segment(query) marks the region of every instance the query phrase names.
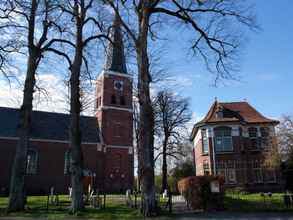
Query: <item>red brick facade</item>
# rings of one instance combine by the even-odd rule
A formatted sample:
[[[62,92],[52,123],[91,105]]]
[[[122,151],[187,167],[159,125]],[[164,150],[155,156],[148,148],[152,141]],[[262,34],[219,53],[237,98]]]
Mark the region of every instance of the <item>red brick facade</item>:
[[[221,175],[225,177],[225,183],[226,187],[240,187],[248,191],[278,191],[283,189],[283,183],[279,167],[270,163],[272,153],[276,151],[277,147],[275,132],[275,126],[278,122],[264,118],[262,115],[253,115],[254,109],[246,103],[234,103],[225,106],[225,103],[215,103],[204,120],[196,124],[193,130],[192,139],[194,147],[194,158],[196,169],[196,175]],[[245,122],[245,118],[248,114],[249,111],[249,118],[255,120],[254,124]],[[237,117],[232,115],[234,108],[237,108],[237,114],[241,116],[239,122]],[[229,111],[223,118],[223,113],[217,113],[222,110]],[[207,141],[203,141],[205,137],[207,137]],[[261,121],[263,117],[265,121]]]
[[[132,188],[134,176],[133,171],[133,127],[132,102],[132,79],[126,74],[118,74],[110,71],[103,73],[97,81],[97,112],[96,114],[101,130],[102,137],[104,145],[104,151],[106,151],[106,157],[105,178],[108,186],[115,189],[115,191],[119,191]],[[118,83],[122,86],[118,88],[114,83]]]
[[[120,76],[113,73],[110,75],[103,73],[97,83],[97,101],[100,96],[101,101],[97,107],[96,117],[99,124],[100,136],[100,141],[96,143],[82,143],[82,147],[84,160],[84,169],[92,174],[92,186],[100,191],[115,192],[124,192],[128,189],[132,189],[134,177],[133,170],[133,143],[132,130],[132,82],[128,75]],[[31,139],[29,148],[37,152],[37,160],[36,173],[32,174],[27,174],[25,178],[26,186],[26,190],[28,194],[47,194],[50,187],[54,187],[57,193],[68,193],[68,188],[70,185],[70,174],[65,172],[66,154],[70,148],[68,141],[37,139]],[[9,187],[10,177],[17,141],[17,137],[0,137],[0,193],[7,192]],[[118,91],[114,89],[113,84],[117,80],[123,83],[123,89]],[[117,97],[116,101],[120,101],[120,97],[123,96],[123,103],[117,102],[115,104],[111,103],[111,97],[113,94]]]

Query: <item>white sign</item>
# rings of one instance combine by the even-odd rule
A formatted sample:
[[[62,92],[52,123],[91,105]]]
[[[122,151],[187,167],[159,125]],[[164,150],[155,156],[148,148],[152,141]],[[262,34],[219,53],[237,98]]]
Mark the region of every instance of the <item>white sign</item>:
[[[220,186],[219,181],[212,181],[210,184],[211,192],[214,193],[219,193],[220,191]]]

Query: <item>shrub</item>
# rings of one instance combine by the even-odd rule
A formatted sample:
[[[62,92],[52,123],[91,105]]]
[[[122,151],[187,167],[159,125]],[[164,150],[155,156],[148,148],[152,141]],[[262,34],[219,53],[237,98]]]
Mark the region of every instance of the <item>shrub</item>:
[[[188,204],[191,208],[195,210],[199,209],[208,210],[222,210],[224,201],[224,190],[223,185],[224,181],[222,177],[214,176],[192,176],[183,179],[178,182],[178,187],[179,191],[185,198]],[[211,192],[211,182],[218,181],[220,188],[220,192],[217,193]]]

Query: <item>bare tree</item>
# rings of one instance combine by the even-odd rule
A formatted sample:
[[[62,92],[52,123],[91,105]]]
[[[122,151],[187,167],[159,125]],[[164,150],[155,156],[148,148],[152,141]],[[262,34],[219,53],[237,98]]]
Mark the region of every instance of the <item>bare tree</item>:
[[[189,104],[188,100],[166,90],[158,92],[154,102],[155,116],[155,126],[156,136],[161,140],[161,144],[158,149],[158,153],[155,159],[162,157],[162,192],[166,189],[168,189],[167,174],[168,173],[167,160],[168,158],[172,158],[178,159],[177,155],[181,155],[185,153],[181,150],[182,144],[185,137],[184,133],[186,133],[187,125],[191,118],[191,113],[189,109]]]
[[[104,27],[98,16],[91,16],[98,14],[100,7],[95,0],[75,0],[71,1],[61,1],[58,5],[62,12],[64,12],[68,23],[66,25],[73,26],[73,32],[67,31],[68,39],[56,39],[50,42],[49,46],[55,45],[47,50],[63,57],[68,62],[70,73],[70,123],[69,134],[71,150],[71,174],[72,196],[71,209],[72,213],[76,213],[84,208],[83,197],[83,155],[81,146],[81,142],[80,117],[80,113],[82,109],[81,100],[83,93],[80,82],[81,78],[81,74],[83,71],[89,74],[89,68],[88,57],[86,57],[86,50],[93,41],[100,39],[109,39],[107,35],[103,33]],[[64,28],[64,22],[58,25],[60,29]],[[64,46],[58,46],[59,43]],[[94,9],[96,13],[92,13]],[[65,47],[65,51],[61,49]]]
[[[138,93],[140,109],[139,125],[140,129],[139,146],[141,155],[140,160],[142,191],[142,211],[145,216],[149,216],[156,213],[155,206],[154,167],[154,118],[150,95],[150,84],[152,80],[150,73],[148,47],[148,41],[155,38],[156,34],[163,29],[155,30],[156,24],[166,23],[166,18],[169,18],[178,24],[188,28],[192,32],[191,47],[195,54],[201,56],[209,70],[216,73],[216,79],[221,79],[232,78],[232,73],[235,69],[235,63],[241,43],[242,36],[239,27],[247,27],[252,29],[256,28],[254,17],[250,14],[251,10],[243,0],[224,0],[220,1],[216,0],[199,1],[189,0],[172,0],[168,1],[154,0],[115,1],[111,0],[103,0],[114,9],[115,13],[119,15],[120,20],[130,39],[134,42],[136,53],[138,72]],[[128,19],[130,16],[138,18],[135,21]]]
[[[24,209],[25,201],[25,184],[24,177],[26,170],[26,159],[31,127],[32,106],[33,98],[36,82],[35,78],[37,70],[44,53],[44,48],[48,40],[49,31],[51,30],[53,22],[52,20],[56,20],[54,7],[53,6],[54,1],[46,0],[41,1],[33,0],[29,1],[21,0],[17,1],[13,0],[2,1],[0,5],[1,17],[1,31],[5,31],[8,42],[15,42],[19,41],[23,49],[18,51],[26,56],[27,61],[25,82],[24,87],[22,104],[20,110],[20,116],[18,128],[18,139],[11,177],[8,211],[16,211]]]

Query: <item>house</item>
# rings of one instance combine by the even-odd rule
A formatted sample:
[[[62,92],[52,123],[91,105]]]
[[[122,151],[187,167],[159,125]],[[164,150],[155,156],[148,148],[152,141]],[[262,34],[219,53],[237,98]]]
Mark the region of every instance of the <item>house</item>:
[[[133,153],[133,140],[132,81],[132,77],[127,71],[126,66],[120,25],[117,19],[116,19],[111,30],[112,43],[108,45],[105,65],[103,70],[96,80],[96,100],[95,115],[90,117],[81,116],[80,120],[82,135],[82,147],[84,162],[84,176],[88,176],[91,182],[92,187],[100,191],[115,192],[124,192],[128,189],[132,189],[134,176]],[[70,185],[70,165],[71,157],[69,141],[69,114],[37,111],[33,111],[32,116],[32,124],[29,147],[27,155],[25,180],[26,186],[26,192],[29,194],[41,194],[48,193],[50,187],[54,187],[57,193],[68,193],[68,188]],[[10,176],[16,148],[18,141],[17,129],[19,122],[19,109],[0,107],[0,191],[5,192],[9,191]]]
[[[275,126],[280,122],[265,117],[254,108],[247,101],[239,102],[219,102],[216,100],[209,110],[204,119],[195,124],[192,131],[191,138],[194,148],[194,161],[196,168],[196,175],[220,175],[224,177],[226,187],[240,187],[248,191],[277,191],[282,189],[282,179],[279,170],[272,162],[272,156],[277,149],[277,145],[275,133]]]

